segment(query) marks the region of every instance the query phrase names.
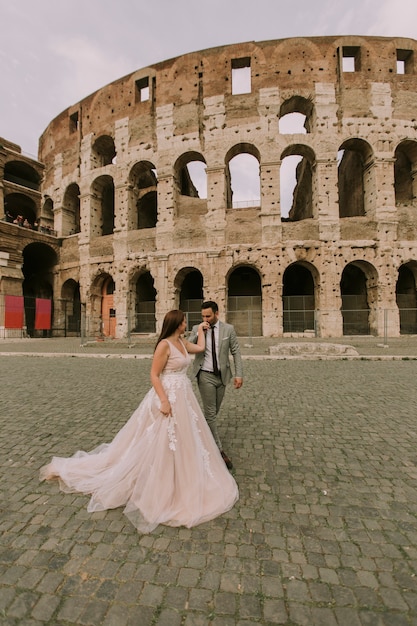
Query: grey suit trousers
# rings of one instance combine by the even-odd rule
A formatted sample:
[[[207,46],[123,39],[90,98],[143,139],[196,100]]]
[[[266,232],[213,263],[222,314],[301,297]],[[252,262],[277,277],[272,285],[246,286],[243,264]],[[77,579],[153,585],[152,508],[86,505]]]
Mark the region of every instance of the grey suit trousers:
[[[221,378],[209,372],[199,371],[197,378],[199,390],[203,405],[203,410],[206,421],[220,450],[222,450],[222,444],[218,432],[216,418],[225,394],[226,387],[222,382]]]

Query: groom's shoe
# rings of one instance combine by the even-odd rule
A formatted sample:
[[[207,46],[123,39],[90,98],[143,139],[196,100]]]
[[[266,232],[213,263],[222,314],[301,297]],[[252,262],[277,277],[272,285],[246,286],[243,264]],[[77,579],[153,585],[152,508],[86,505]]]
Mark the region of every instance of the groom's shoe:
[[[233,465],[231,461],[228,456],[223,452],[225,451],[221,451],[221,455],[228,469],[231,470],[233,469]]]

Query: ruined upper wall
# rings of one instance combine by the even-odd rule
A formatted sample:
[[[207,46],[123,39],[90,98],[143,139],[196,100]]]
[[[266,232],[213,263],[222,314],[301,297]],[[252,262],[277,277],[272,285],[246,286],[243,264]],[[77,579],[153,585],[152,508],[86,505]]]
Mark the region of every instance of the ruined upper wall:
[[[55,155],[65,153],[65,161],[73,166],[78,157],[82,139],[90,134],[115,136],[115,125],[118,120],[129,119],[129,148],[150,143],[156,148],[157,127],[161,128],[161,116],[157,113],[171,106],[175,136],[197,133],[203,141],[209,119],[214,111],[207,112],[207,103],[216,103],[216,98],[222,98],[226,126],[233,126],[243,121],[256,123],[261,118],[266,107],[279,114],[281,104],[293,96],[300,96],[316,103],[318,90],[316,85],[333,85],[338,110],[336,121],[341,124],[345,118],[387,116],[412,121],[415,117],[417,90],[417,73],[414,68],[417,51],[417,42],[413,39],[373,37],[346,36],[301,38],[234,44],[191,53],[138,70],[102,88],[64,111],[51,122],[40,138],[39,157],[52,176]],[[251,92],[241,95],[232,95],[231,80],[233,60],[250,58],[251,78]],[[343,50],[355,54],[356,72],[341,72]],[[140,101],[139,87],[147,82],[149,86],[150,99]],[[399,53],[405,58],[405,74],[398,74],[396,66]],[[326,87],[320,99],[326,101]],[[265,99],[268,90],[272,90],[270,97]]]

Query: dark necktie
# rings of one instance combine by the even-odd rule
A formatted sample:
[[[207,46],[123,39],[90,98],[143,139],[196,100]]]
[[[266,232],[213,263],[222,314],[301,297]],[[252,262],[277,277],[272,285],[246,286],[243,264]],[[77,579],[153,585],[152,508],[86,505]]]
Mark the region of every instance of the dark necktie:
[[[213,369],[213,373],[216,375],[220,374],[219,373],[218,366],[216,353],[215,336],[215,331],[214,327],[211,328],[212,345],[212,349]]]

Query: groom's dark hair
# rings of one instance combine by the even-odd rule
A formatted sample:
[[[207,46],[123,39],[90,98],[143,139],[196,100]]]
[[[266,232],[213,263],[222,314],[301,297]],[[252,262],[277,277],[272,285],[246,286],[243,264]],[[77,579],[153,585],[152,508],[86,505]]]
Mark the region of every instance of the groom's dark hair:
[[[213,312],[214,313],[218,312],[218,306],[216,302],[212,301],[206,301],[202,303],[201,308],[202,310],[211,308]]]

